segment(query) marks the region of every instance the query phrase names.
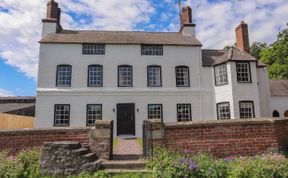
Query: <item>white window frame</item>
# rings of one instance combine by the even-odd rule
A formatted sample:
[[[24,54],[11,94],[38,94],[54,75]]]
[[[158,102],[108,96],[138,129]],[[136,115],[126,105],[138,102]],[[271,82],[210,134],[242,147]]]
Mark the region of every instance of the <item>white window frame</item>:
[[[129,65],[121,65],[119,66],[118,67],[118,87],[132,87],[133,85],[133,67]]]
[[[176,66],[175,68],[176,82],[176,86],[179,87],[190,87],[190,74],[189,67],[187,66]]]
[[[103,85],[103,67],[100,65],[89,65],[88,68],[88,87],[102,87]]]
[[[226,62],[225,64],[221,64],[214,67],[215,77],[215,85],[217,86],[221,85],[228,84],[228,80],[227,67]]]
[[[141,55],[163,55],[163,45],[143,45],[145,44],[141,45]]]
[[[236,62],[237,78],[238,83],[251,83],[252,81],[251,77],[250,62]]]
[[[254,103],[253,101],[240,101],[239,104],[239,114],[241,119],[255,118]]]
[[[97,120],[102,120],[102,104],[87,104],[87,108],[86,113],[87,111],[86,118],[87,116],[86,121],[86,125],[89,126],[95,126],[96,119]]]
[[[192,115],[191,108],[191,104],[177,104],[177,121],[180,122],[192,121]]]
[[[72,66],[70,65],[58,65],[57,67],[56,82],[56,86],[61,87],[69,87],[71,86],[72,72]]]
[[[105,44],[90,44],[86,43],[88,44],[83,44],[82,50],[82,54],[85,55],[104,55],[105,53]]]
[[[55,104],[54,111],[54,126],[69,126],[70,124],[70,105],[68,104]]]
[[[220,120],[224,120],[231,119],[230,106],[229,102],[220,102],[222,103],[217,103],[217,119]]]
[[[159,119],[163,120],[163,117],[162,104],[148,104],[148,119]]]
[[[161,66],[153,65],[147,67],[147,86],[150,87],[161,87],[162,85],[162,81]]]

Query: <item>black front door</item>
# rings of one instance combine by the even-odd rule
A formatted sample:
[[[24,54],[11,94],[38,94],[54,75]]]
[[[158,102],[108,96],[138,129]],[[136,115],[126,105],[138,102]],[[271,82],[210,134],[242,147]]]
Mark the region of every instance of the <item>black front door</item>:
[[[132,104],[117,104],[117,135],[135,135],[135,105],[134,103]]]

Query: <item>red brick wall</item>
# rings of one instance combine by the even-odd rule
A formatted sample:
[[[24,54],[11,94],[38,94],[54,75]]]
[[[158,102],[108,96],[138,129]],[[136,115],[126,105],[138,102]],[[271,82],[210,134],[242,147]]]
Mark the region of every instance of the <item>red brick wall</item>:
[[[202,152],[208,152],[218,157],[224,157],[234,155],[240,155],[247,156],[260,154],[272,151],[277,151],[287,149],[288,143],[288,120],[262,119],[256,120],[252,120],[240,120],[218,121],[197,122],[183,123],[171,123],[163,124],[162,131],[163,132],[162,136],[163,144],[168,148],[176,150],[188,150],[193,153]],[[152,134],[152,143],[154,138],[158,139],[153,145],[159,144],[159,135],[162,133],[156,130],[156,137]],[[157,123],[153,122],[152,125]]]
[[[37,147],[41,147],[44,142],[67,141],[77,141],[81,143],[89,143],[89,134],[91,129],[89,128],[53,128],[49,129],[31,129],[23,130],[25,129],[0,131],[0,150],[9,150],[12,152],[10,153],[15,153],[19,151],[19,150]]]

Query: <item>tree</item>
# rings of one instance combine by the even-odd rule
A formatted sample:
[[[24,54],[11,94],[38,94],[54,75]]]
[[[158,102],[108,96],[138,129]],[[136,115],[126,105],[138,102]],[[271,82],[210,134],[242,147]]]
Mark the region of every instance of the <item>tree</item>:
[[[269,78],[276,79],[288,79],[288,27],[278,34],[277,39],[276,41],[269,46],[261,50],[260,56],[261,56],[260,60],[264,63],[268,65],[268,68]]]
[[[266,48],[267,48],[267,44],[265,43],[258,42],[254,42],[251,46],[251,55],[257,59],[260,59],[261,56],[260,55],[262,50]]]

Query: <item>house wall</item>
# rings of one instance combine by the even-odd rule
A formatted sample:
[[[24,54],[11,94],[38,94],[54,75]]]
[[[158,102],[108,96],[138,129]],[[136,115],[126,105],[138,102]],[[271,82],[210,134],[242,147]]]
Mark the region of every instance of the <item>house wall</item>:
[[[284,116],[284,114],[287,110],[288,113],[288,96],[271,96],[270,102],[271,106],[270,115],[272,115],[273,111],[276,110],[279,112],[281,118],[285,117]]]
[[[237,78],[236,63],[234,62],[230,62],[230,74],[232,78],[232,84],[233,102],[234,118],[240,118],[239,107],[239,101],[253,101],[254,103],[254,110],[255,116],[256,118],[260,118],[260,108],[259,97],[258,88],[257,81],[258,83],[257,77],[256,62],[250,62],[250,67],[252,83],[238,83]]]
[[[273,110],[271,113],[270,104],[271,101],[269,81],[267,71],[267,69],[263,67],[260,68],[257,68],[258,89],[259,95],[260,112],[261,117],[272,117],[272,114]]]
[[[213,68],[213,77],[214,81],[213,81],[215,93],[215,110],[216,108],[216,104],[218,103],[225,102],[229,102],[230,106],[230,111],[231,119],[233,119],[235,118],[234,113],[233,93],[232,87],[233,79],[231,73],[232,75],[231,62],[226,62],[227,70],[228,84],[216,86],[215,83],[215,72]],[[217,113],[216,116],[215,118],[217,118]]]
[[[215,112],[213,100],[213,90],[211,86],[203,83],[211,83],[211,70],[207,70],[208,73],[202,68],[200,47],[176,46],[164,46],[164,56],[141,56],[141,45],[106,45],[106,55],[82,55],[82,44],[41,44],[40,51],[40,57],[38,81],[37,111],[36,116],[36,127],[40,128],[53,126],[54,120],[54,104],[71,104],[71,126],[84,126],[86,121],[86,104],[102,104],[102,118],[105,120],[114,120],[116,130],[117,119],[116,118],[117,111],[113,112],[116,107],[117,103],[135,103],[136,110],[136,136],[142,136],[142,122],[148,117],[147,104],[163,104],[163,122],[175,122],[177,117],[176,105],[180,103],[190,103],[192,111],[192,120],[201,120],[214,117]],[[99,88],[87,88],[87,69],[90,64],[103,65],[103,87]],[[72,66],[72,83],[71,87],[56,87],[56,69],[59,64],[68,64]],[[117,87],[118,73],[118,65],[128,64],[133,66],[133,87]],[[147,87],[147,65],[160,65],[162,70],[162,87]],[[175,67],[179,65],[185,65],[189,66],[190,78],[190,87],[176,87]]]

